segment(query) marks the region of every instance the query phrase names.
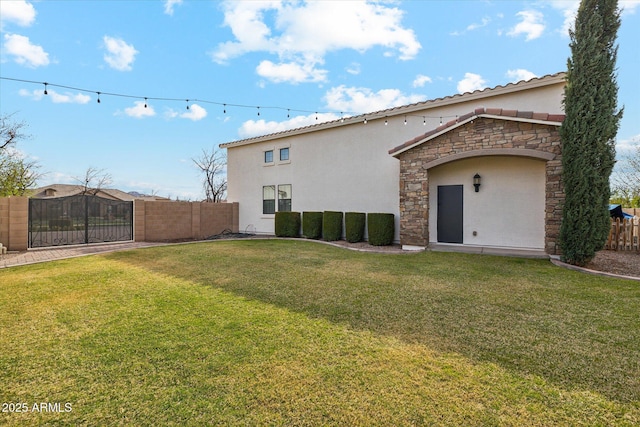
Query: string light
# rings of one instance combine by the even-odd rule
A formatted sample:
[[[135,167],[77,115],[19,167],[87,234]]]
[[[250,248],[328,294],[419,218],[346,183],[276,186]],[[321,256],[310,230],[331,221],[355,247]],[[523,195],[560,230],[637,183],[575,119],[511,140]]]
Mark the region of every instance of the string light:
[[[385,116],[385,120],[384,125],[387,126],[388,124],[387,116]]]
[[[0,80],[7,80],[35,84],[40,84],[44,85],[44,95],[48,95],[48,86],[72,90],[87,93],[95,93],[97,96],[97,103],[101,103],[101,96],[111,96],[144,100],[144,108],[148,108],[148,104],[149,100],[167,101],[187,101],[186,110],[190,109],[190,102],[197,103],[219,105],[223,106],[223,113],[227,114],[227,106],[242,108],[257,108],[257,116],[261,116],[261,108],[287,110],[287,118],[291,118],[291,112],[311,114],[315,114],[315,121],[319,120],[319,111],[297,109],[275,106],[261,106],[226,103],[212,101],[200,99],[192,99],[160,97],[148,97],[119,93],[98,91],[46,82],[40,82],[28,80],[5,77],[0,76]],[[423,117],[423,125],[426,126],[426,118],[438,118],[432,116],[404,114],[404,125],[408,124],[407,116]],[[348,116],[356,116],[362,113],[346,112],[340,111],[340,123],[345,123],[345,114]],[[363,123],[368,124],[369,117],[363,116]],[[444,116],[439,116],[439,124],[442,125]],[[388,116],[385,115],[385,125],[388,125]],[[380,118],[374,114],[372,118]],[[454,121],[458,121],[457,114]],[[330,115],[333,112],[325,112]],[[455,116],[446,116],[450,118]]]

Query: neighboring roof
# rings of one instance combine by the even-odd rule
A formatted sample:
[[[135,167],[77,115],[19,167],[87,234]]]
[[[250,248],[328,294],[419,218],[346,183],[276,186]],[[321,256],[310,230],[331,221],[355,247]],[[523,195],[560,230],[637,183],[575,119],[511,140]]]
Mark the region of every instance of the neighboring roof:
[[[53,184],[35,189],[31,198],[55,198],[71,196],[81,194],[84,190],[84,186],[80,185],[60,184]],[[127,201],[132,201],[137,199],[150,200],[166,200],[162,197],[152,196],[136,196],[117,189],[100,189],[98,193],[116,200]],[[54,194],[52,195],[47,195],[47,190],[53,190]]]
[[[476,109],[472,112],[468,113],[448,122],[417,137],[389,150],[389,154],[396,156],[414,147],[424,143],[478,118],[489,118],[516,121],[549,125],[560,126],[564,120],[565,114],[558,114],[538,113],[529,111],[507,110],[495,108],[486,108],[482,107]]]
[[[353,116],[345,117],[335,120],[260,136],[243,139],[220,144],[219,148],[228,148],[256,143],[275,139],[348,125],[361,122],[365,119],[372,120],[410,114],[414,112],[487,97],[560,83],[565,81],[566,73],[560,72],[528,80],[522,80],[516,83],[510,83],[480,90],[438,98],[421,102]]]

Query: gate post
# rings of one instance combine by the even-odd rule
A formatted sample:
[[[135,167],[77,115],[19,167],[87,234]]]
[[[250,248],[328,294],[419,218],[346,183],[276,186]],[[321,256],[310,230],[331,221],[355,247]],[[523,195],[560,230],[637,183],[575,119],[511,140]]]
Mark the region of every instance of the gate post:
[[[7,241],[1,243],[6,244],[8,251],[23,251],[28,249],[28,215],[29,199],[26,197],[17,197],[13,196],[6,199],[8,208],[8,218],[6,230],[7,235],[6,237]],[[5,238],[3,232],[3,239]]]

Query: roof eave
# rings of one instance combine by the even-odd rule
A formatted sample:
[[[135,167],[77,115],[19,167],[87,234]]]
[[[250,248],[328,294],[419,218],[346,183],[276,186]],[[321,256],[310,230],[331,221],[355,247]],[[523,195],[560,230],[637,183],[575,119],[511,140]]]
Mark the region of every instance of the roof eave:
[[[360,123],[365,119],[373,120],[410,114],[414,112],[432,109],[462,102],[466,102],[495,96],[557,84],[565,82],[566,72],[559,72],[554,74],[515,83],[510,83],[472,92],[467,92],[412,104],[349,117],[345,117],[337,120],[260,136],[219,144],[219,148],[231,148],[288,137]]]

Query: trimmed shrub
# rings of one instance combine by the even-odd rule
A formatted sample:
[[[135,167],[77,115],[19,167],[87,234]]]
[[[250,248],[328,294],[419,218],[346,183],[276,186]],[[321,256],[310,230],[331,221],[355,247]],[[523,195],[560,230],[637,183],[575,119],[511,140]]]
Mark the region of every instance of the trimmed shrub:
[[[345,212],[345,231],[346,241],[353,243],[360,242],[364,239],[364,235],[366,220],[366,214],[358,212]]]
[[[386,213],[369,213],[367,216],[369,244],[376,246],[384,246],[392,244],[395,230],[394,223],[394,214]]]
[[[72,225],[72,220],[67,218],[63,218],[61,219],[50,219],[48,225],[49,225],[49,229],[52,230],[57,231],[70,229]]]
[[[325,211],[323,215],[323,219],[322,230],[324,240],[329,241],[334,241],[339,240],[342,236],[342,230],[343,212]]]
[[[300,212],[287,212],[285,211],[281,212],[280,211],[275,213],[275,232],[276,236],[281,237],[298,237],[301,223]]]
[[[306,238],[313,239],[320,239],[322,236],[323,212],[303,212],[302,221],[302,233]]]

